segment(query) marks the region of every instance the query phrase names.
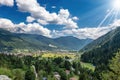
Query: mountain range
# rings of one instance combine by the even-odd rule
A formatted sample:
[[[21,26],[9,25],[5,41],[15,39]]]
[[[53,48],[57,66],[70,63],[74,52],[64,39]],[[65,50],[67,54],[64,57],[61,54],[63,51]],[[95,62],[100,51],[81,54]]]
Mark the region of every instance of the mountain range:
[[[41,35],[34,34],[30,34],[14,33],[10,32],[4,29],[0,29],[0,51],[11,51],[16,49],[20,49],[23,50],[21,49],[34,50],[61,50],[59,49],[68,50],[78,50],[82,48],[86,45],[92,41],[92,39],[79,39],[75,37],[71,36],[62,37],[56,38],[55,39],[46,37]]]

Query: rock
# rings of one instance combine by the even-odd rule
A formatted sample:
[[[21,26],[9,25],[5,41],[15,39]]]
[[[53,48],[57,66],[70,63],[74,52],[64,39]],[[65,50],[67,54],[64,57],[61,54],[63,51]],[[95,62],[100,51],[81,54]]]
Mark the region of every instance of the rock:
[[[8,77],[9,76],[4,75],[0,75],[0,80],[13,80]]]

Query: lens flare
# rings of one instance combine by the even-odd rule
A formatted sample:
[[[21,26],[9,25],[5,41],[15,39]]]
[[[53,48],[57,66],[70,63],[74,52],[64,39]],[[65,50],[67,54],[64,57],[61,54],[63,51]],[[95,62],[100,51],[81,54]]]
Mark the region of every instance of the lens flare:
[[[115,0],[113,3],[113,7],[116,9],[120,9],[120,0]]]

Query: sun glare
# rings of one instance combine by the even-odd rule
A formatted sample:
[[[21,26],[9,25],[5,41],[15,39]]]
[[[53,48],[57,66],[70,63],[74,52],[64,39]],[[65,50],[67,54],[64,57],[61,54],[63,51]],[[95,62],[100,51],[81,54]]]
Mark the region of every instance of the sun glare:
[[[120,10],[120,0],[114,0],[113,5],[114,8],[118,10],[119,8]]]

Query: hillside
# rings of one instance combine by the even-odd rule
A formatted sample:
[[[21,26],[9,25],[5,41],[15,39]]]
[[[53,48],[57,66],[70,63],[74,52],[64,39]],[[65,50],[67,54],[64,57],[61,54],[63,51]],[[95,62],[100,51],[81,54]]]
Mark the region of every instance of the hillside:
[[[62,37],[54,39],[54,41],[67,49],[72,50],[78,50],[83,48],[84,46],[92,41],[92,39],[79,39],[75,37],[71,36],[65,36],[67,37]]]
[[[110,59],[114,56],[116,55],[113,53],[117,52],[120,47],[120,27],[116,29],[112,31],[111,31],[105,35],[99,38],[91,43],[84,47],[81,51],[84,51],[84,53],[81,57],[82,61],[93,63],[95,65],[105,63],[103,64],[107,64]]]
[[[23,49],[32,50],[30,51],[35,50],[57,50],[61,49],[72,50],[77,50],[82,48],[80,47],[82,47],[88,43],[89,43],[89,42],[88,38],[87,40],[81,40],[77,38],[73,37],[63,37],[54,39],[45,37],[45,36],[33,34],[24,34],[12,33],[3,29],[0,29],[0,51],[11,51],[17,49]]]
[[[2,29],[0,29],[0,47],[1,45],[0,50],[2,51],[7,50],[5,51],[10,51],[16,49],[22,49],[37,50],[51,50],[55,48],[52,48],[47,45],[52,44],[53,44],[53,40],[50,39],[40,35],[36,35],[24,34],[18,34],[12,33]]]

